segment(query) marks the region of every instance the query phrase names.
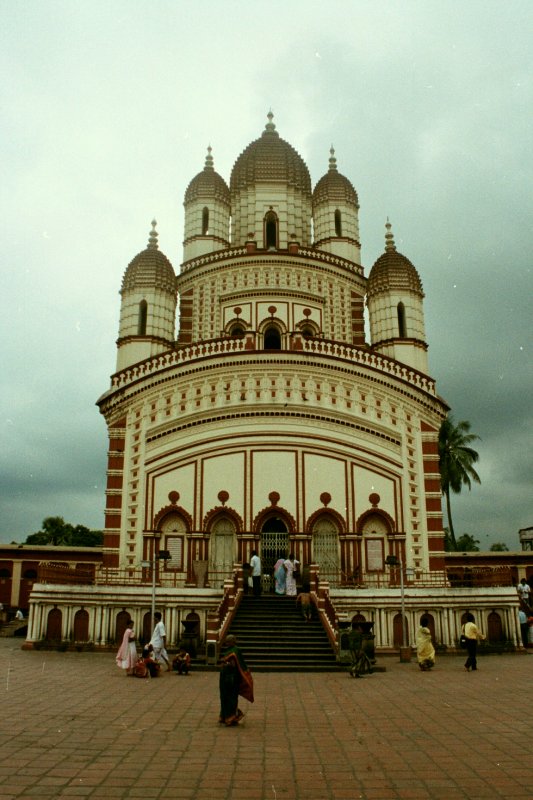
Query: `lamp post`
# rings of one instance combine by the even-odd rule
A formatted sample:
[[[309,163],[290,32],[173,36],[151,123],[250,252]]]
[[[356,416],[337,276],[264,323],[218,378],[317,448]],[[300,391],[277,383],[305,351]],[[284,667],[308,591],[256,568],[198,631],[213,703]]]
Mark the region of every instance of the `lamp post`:
[[[151,560],[142,561],[140,565],[144,568],[148,568],[151,567],[152,577],[151,610],[152,625],[155,616],[156,596],[156,564],[158,560],[164,560],[165,562],[171,558],[171,553],[167,550],[156,550],[156,545],[158,546],[161,535],[159,531],[154,531],[154,543],[152,556]]]
[[[405,612],[404,581],[403,574],[403,563],[401,559],[394,555],[388,555],[385,561],[390,567],[399,566],[400,572],[401,613],[402,621],[402,637],[400,651],[400,662],[407,662],[411,660],[411,648],[406,644],[407,638],[407,622]]]

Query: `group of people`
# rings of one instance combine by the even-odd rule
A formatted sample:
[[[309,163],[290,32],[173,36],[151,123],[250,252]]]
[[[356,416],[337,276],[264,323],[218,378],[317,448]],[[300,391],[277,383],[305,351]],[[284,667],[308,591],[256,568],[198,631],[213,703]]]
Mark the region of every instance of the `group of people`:
[[[429,618],[425,615],[421,617],[419,629],[418,627],[416,636],[417,661],[419,666],[422,671],[428,671],[432,669],[435,664],[435,649],[432,640],[432,635],[429,627]],[[464,665],[464,671],[477,670],[477,647],[479,640],[483,640],[486,638],[477,627],[473,614],[467,612],[464,623],[462,626],[461,645],[467,649],[467,658]]]
[[[287,558],[280,556],[276,562],[273,569],[273,575],[275,584],[274,587],[275,594],[279,596],[297,596],[297,579],[299,576],[299,570],[300,562],[297,560],[292,552]]]
[[[166,671],[174,670],[179,674],[188,675],[191,661],[190,655],[184,647],[180,647],[171,665],[166,647],[166,631],[160,611],[154,614],[155,624],[150,641],[143,649],[140,658],[138,655],[133,620],[128,620],[120,647],[116,656],[116,662],[118,667],[126,671],[126,675],[140,677],[158,677],[162,668],[162,664],[166,664]]]

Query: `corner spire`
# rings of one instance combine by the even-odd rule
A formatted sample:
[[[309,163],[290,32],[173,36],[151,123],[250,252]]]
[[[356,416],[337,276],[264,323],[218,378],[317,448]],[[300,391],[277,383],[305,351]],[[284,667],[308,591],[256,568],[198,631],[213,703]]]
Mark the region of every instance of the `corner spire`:
[[[158,250],[158,241],[157,243],[158,236],[158,232],[156,231],[156,227],[157,223],[155,219],[153,219],[151,225],[152,225],[152,229],[150,232],[148,244],[147,249]]]
[[[262,135],[264,135],[268,133],[272,133],[278,136],[276,129],[276,125],[272,122],[274,115],[271,108],[267,115],[269,121],[265,126],[265,130]]]
[[[206,156],[204,170],[213,170],[214,168],[214,161],[212,155],[212,149],[210,145],[209,145],[207,149],[207,154]]]
[[[387,218],[386,226],[387,232],[385,235],[385,252],[395,252],[396,248],[393,235],[391,231],[392,227],[388,217]]]
[[[329,167],[329,171],[337,171],[337,161],[335,155],[335,150],[332,144],[330,150]]]

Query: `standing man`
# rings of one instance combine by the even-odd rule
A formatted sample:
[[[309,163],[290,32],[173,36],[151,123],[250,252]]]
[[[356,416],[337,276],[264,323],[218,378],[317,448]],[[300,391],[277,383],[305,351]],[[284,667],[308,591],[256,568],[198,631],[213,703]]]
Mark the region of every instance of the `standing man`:
[[[257,551],[253,550],[251,554],[250,565],[250,571],[252,579],[253,587],[253,591],[254,597],[259,597],[261,594],[261,561],[258,555],[257,556]]]
[[[517,592],[520,600],[529,608],[530,592],[530,587],[525,578],[522,578],[520,582],[517,586]]]
[[[153,647],[153,653],[155,661],[159,663],[162,659],[167,664],[167,671],[171,671],[170,664],[166,647],[166,630],[163,622],[162,621],[162,616],[160,612],[155,612],[154,617],[156,623],[153,632],[150,643]]]
[[[528,646],[529,628],[529,624],[528,617],[524,610],[521,607],[518,612],[522,641],[523,645],[526,650]]]

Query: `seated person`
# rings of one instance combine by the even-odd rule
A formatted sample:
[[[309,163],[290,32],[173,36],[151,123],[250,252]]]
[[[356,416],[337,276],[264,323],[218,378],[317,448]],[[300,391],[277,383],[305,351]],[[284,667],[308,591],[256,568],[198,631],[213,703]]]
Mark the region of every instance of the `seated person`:
[[[173,669],[180,674],[188,675],[191,661],[189,653],[185,649],[184,647],[180,647],[177,654],[173,660],[172,665]]]

